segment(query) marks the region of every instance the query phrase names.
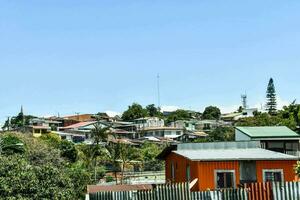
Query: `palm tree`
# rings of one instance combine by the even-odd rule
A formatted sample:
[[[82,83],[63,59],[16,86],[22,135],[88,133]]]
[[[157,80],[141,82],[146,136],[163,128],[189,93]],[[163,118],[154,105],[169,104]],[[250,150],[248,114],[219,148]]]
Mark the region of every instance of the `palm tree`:
[[[101,141],[102,142],[107,142],[110,134],[111,136],[112,134],[111,130],[110,132],[110,127],[101,127],[101,125],[97,122],[98,123],[94,124],[94,127],[91,132],[91,138],[95,139],[94,140],[93,145],[99,145]]]
[[[120,147],[121,147],[119,143],[115,144],[112,144],[106,147],[107,151],[108,151],[109,159],[109,160],[112,165],[115,178],[116,184],[118,184],[117,175],[117,174],[119,167],[119,161],[121,149]]]
[[[94,161],[94,175],[95,183],[97,178],[96,175],[97,169],[96,171],[97,163],[97,159],[101,154],[102,156],[101,150],[101,146],[98,144],[102,143],[107,142],[109,138],[110,135],[114,135],[113,134],[110,130],[110,127],[101,127],[100,123],[98,121],[95,125],[94,123],[94,127],[91,132],[91,137],[94,141],[93,140],[93,145],[91,145],[92,153],[92,157],[91,157]]]

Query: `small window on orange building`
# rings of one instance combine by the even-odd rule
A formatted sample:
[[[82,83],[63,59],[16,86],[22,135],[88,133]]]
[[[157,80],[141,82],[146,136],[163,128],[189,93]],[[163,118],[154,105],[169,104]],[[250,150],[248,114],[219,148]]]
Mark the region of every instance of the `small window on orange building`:
[[[171,177],[173,181],[175,178],[175,171],[174,162],[172,162],[171,165]]]
[[[190,182],[191,178],[190,171],[190,165],[187,165],[186,170],[186,181],[189,182]]]
[[[215,184],[217,189],[228,188],[235,188],[235,171],[233,170],[216,170],[215,173]]]
[[[266,169],[264,170],[263,171],[263,178],[264,182],[282,182],[284,181],[283,174],[283,170],[281,169]]]

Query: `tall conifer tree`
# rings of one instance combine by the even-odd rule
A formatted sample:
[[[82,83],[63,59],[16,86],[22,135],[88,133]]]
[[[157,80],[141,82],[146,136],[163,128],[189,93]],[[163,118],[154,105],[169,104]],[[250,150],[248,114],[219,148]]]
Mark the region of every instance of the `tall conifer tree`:
[[[276,114],[277,109],[276,92],[273,79],[271,78],[270,78],[267,89],[266,95],[267,101],[266,106],[266,110],[267,110],[269,114],[274,115]]]

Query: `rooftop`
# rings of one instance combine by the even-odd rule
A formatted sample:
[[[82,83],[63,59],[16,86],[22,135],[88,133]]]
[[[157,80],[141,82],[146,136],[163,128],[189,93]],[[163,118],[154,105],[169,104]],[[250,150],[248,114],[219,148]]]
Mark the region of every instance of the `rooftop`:
[[[242,132],[250,137],[255,138],[259,138],[278,137],[293,137],[298,138],[300,137],[299,134],[284,126],[266,126],[264,127],[236,127],[236,129]]]
[[[87,126],[97,123],[96,121],[91,121],[87,122],[81,122],[68,126],[62,128],[64,129],[77,129],[78,128]]]
[[[245,160],[298,160],[298,158],[293,156],[288,155],[267,150],[259,148],[252,148],[248,149],[218,149],[196,150],[178,150],[173,152],[175,153],[193,161],[224,161]]]
[[[244,142],[223,142],[201,143],[190,143],[178,144],[176,149],[169,149],[174,153],[182,156],[190,160],[195,161],[224,161],[247,160],[298,160],[297,157],[284,154],[267,150],[260,148],[260,143],[257,141],[246,141],[248,142],[242,141]],[[163,158],[167,154],[164,151]]]

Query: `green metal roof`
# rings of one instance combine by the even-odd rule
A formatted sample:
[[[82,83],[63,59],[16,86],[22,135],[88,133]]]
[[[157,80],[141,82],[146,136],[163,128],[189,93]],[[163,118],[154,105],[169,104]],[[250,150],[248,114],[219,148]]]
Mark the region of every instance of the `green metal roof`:
[[[236,129],[237,129],[250,137],[255,138],[277,138],[282,137],[287,138],[296,137],[294,138],[300,137],[300,135],[288,128],[284,126],[266,126],[264,127],[236,127]]]

